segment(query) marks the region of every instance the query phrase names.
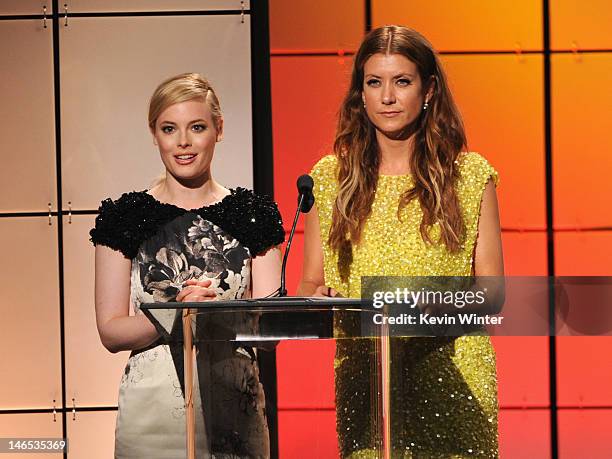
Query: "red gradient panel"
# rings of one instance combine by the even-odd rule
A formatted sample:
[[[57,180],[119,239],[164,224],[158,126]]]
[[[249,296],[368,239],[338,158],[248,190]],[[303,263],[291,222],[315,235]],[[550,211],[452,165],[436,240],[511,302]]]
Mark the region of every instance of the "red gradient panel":
[[[612,231],[588,231],[584,232],[556,232],[555,237],[555,258],[556,274],[560,276],[612,276]]]
[[[335,415],[334,411],[320,412],[299,412],[283,410],[279,412],[279,432],[280,442],[279,449],[281,458],[333,458],[338,457],[337,440],[335,429]],[[501,410],[499,416],[500,444],[500,458],[535,458],[542,459],[550,457],[550,415],[548,410]]]
[[[543,408],[550,407],[548,351],[548,337],[537,336],[529,337],[491,337],[496,352],[498,384],[498,399],[501,408],[531,408],[536,407]]]
[[[350,74],[351,58],[323,57],[273,57],[271,61],[272,75],[272,92],[275,198],[279,205],[286,229],[290,229],[297,202],[296,180],[301,174],[309,173],[313,166],[322,156],[331,153],[336,125],[336,114],[346,90]],[[303,224],[301,220],[298,227],[303,230]]]
[[[612,337],[597,337],[571,336],[569,337],[557,337],[557,377],[558,405],[578,407],[587,406],[612,406]]]
[[[303,242],[304,238],[302,230],[295,232],[287,262],[286,273],[286,286],[289,296],[295,296],[302,275],[303,253]],[[285,243],[283,246],[283,255],[285,252],[287,243],[289,236],[289,230],[286,230]],[[285,222],[286,225],[290,226],[292,224],[292,220],[288,224]],[[299,217],[302,219],[303,215]]]
[[[610,24],[612,24],[612,11],[609,0],[590,0],[586,2],[579,2],[575,0],[552,0],[550,4],[551,34],[551,48],[556,49],[571,49],[575,47],[579,49],[591,48],[602,49],[612,49],[612,34],[610,34]]]
[[[610,459],[612,450],[612,438],[611,434],[612,416],[612,409],[581,409],[576,410],[562,410],[558,411],[559,459]]]
[[[556,229],[583,229],[591,227],[612,227],[612,216],[609,203],[612,199],[612,188],[609,177],[612,166],[612,136],[612,117],[609,112],[612,105],[612,60],[610,52],[601,54],[563,55],[552,55],[553,127],[553,178],[554,224]]]
[[[498,378],[499,404],[503,407],[542,407],[549,406],[548,337],[539,337],[501,336],[492,338],[496,353]],[[504,256],[504,266],[506,275],[513,276],[546,275],[547,271],[546,244],[546,233],[525,233],[503,232],[502,237]]]
[[[527,233],[515,232],[502,232],[502,239],[504,263],[504,268],[506,276],[543,276],[547,275],[547,260],[546,233],[542,232],[531,232]]]
[[[550,406],[548,358],[548,337],[525,337],[491,337],[496,353],[498,381],[498,389],[499,403],[501,407],[546,407]]]
[[[445,51],[452,50],[466,51],[481,50],[514,50],[518,47],[522,49],[542,49],[542,3],[530,0],[500,0],[493,2],[477,0],[438,0],[434,2],[427,0],[372,0],[372,20],[374,27],[390,24],[400,24],[414,28],[426,36],[436,49]],[[483,80],[491,75],[484,74],[479,80]]]
[[[321,458],[330,459],[339,457],[336,429],[336,421],[335,410],[317,411],[288,411],[282,410],[278,412],[279,430],[279,459],[306,459]]]
[[[497,189],[502,227],[508,228],[545,229],[545,184],[543,124],[542,56],[487,55],[459,56],[442,56],[448,75],[450,86],[463,117],[467,132],[469,149],[481,153],[500,173],[500,182]]]
[[[334,366],[335,344],[334,340],[307,340],[303,341],[283,341],[277,348],[278,380],[278,409],[306,409],[321,408],[333,410],[335,406],[334,383]]]
[[[309,0],[271,0],[269,9],[270,13],[270,44],[272,53],[290,51],[353,50],[357,48],[363,36],[365,28],[365,2],[361,0],[336,0],[323,4]]]
[[[532,409],[524,410],[505,410],[501,409],[499,415],[499,447],[500,457],[512,459],[517,458],[530,458],[545,459],[551,457],[550,448],[550,415],[549,410],[536,410]]]

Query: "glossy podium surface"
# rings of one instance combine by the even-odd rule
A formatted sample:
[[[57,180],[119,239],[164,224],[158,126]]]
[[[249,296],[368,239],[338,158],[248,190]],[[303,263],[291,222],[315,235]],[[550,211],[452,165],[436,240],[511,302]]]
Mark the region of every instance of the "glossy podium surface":
[[[358,299],[285,297],[252,300],[212,301],[197,303],[158,303],[141,305],[141,309],[155,325],[163,339],[169,345],[186,403],[187,440],[186,457],[290,457],[278,451],[272,426],[276,420],[263,417],[264,403],[276,404],[276,384],[264,383],[265,395],[260,383],[259,362],[283,341],[323,341],[334,349],[339,341],[368,341],[367,349],[374,349],[366,375],[361,367],[359,379],[364,381],[359,397],[367,402],[367,412],[360,411],[359,415],[369,419],[373,448],[368,448],[368,457],[391,457],[385,447],[389,440],[389,426],[387,385],[384,379],[388,373],[385,355],[385,337],[373,335],[384,331],[382,327],[360,327],[363,321],[371,323],[376,310]],[[308,429],[315,432],[311,441],[300,446],[300,457],[344,457],[337,445],[337,429],[345,424],[332,405],[308,409]],[[334,359],[323,362],[302,361],[300,365],[312,368],[313,373],[325,373],[330,381],[314,378],[312,382],[301,380],[294,383],[304,388],[302,397],[316,396],[334,385]],[[274,374],[274,377],[290,383],[293,374]],[[268,423],[272,436],[271,453],[267,453]],[[353,325],[340,332],[337,325],[340,321]],[[298,429],[306,426],[286,421],[289,428]],[[276,415],[276,407],[267,406],[269,416],[271,411]],[[304,358],[296,354],[296,359]]]

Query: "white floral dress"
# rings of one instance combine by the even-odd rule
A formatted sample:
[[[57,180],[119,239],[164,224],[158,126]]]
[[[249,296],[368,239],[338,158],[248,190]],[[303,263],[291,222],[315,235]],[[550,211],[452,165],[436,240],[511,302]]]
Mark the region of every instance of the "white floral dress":
[[[280,216],[274,202],[239,187],[217,204],[189,211],[157,201],[144,191],[124,194],[118,201],[104,200],[91,235],[94,244],[103,244],[120,251],[132,261],[131,278],[131,304],[138,315],[142,303],[174,301],[187,279],[210,280],[220,299],[244,298],[250,289],[252,256],[282,242],[284,237]],[[230,340],[208,341],[196,341],[197,366],[194,402],[196,417],[197,457],[222,458],[269,457],[269,438],[265,412],[265,397],[260,383],[256,354],[252,347]],[[147,348],[132,352],[120,383],[115,445],[115,458],[185,458],[185,417],[180,313],[169,312],[174,323],[171,334],[163,333],[159,340]],[[238,333],[253,333],[258,325],[255,315],[214,313],[197,316],[199,336],[232,336]]]

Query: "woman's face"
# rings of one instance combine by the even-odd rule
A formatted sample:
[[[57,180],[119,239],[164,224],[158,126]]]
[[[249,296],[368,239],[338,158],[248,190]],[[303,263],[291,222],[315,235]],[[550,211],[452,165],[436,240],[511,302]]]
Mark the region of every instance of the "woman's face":
[[[220,130],[215,129],[212,114],[206,103],[200,100],[192,100],[171,105],[161,112],[156,122],[153,134],[154,143],[158,146],[162,160],[168,172],[179,181],[198,179],[209,173],[216,142],[221,140],[222,119],[219,124]]]
[[[365,63],[362,97],[368,117],[378,130],[389,136],[396,136],[405,130],[419,117],[425,101],[429,101],[433,92],[433,84],[425,92],[416,64],[402,55],[377,53],[371,56]]]

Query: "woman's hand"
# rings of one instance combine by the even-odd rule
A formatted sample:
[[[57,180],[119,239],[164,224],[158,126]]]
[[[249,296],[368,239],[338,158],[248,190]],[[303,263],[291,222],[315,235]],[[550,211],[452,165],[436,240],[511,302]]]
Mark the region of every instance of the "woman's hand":
[[[193,279],[184,282],[184,287],[179,293],[176,298],[176,302],[199,302],[208,301],[216,299],[217,295],[216,290],[209,288],[211,284],[211,280],[206,280],[200,281]]]
[[[314,292],[311,296],[316,297],[341,297],[341,295],[334,289],[330,287],[324,285],[320,285],[322,286],[317,287]]]

